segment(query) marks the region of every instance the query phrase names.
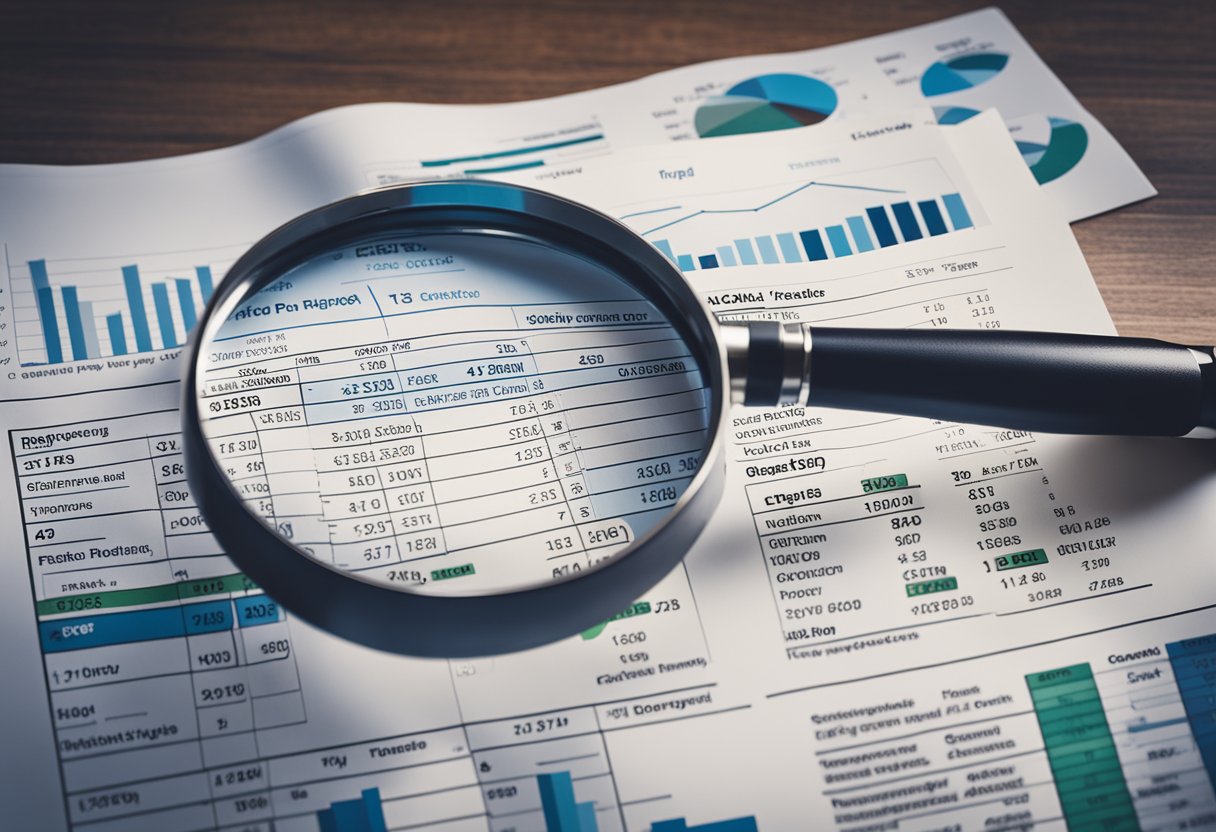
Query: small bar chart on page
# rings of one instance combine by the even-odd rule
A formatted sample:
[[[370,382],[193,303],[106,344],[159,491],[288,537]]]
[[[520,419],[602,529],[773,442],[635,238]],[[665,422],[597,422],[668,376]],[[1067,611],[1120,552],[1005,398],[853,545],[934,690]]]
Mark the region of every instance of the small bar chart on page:
[[[986,222],[980,209],[932,160],[896,166],[882,172],[841,176],[691,199],[666,207],[624,211],[618,215],[685,273],[762,264],[803,263],[853,257],[934,237],[966,231]]]
[[[95,258],[18,257],[9,249],[7,264],[13,303],[19,360],[22,366],[53,365],[158,352],[183,347],[220,278],[245,245],[220,249]]]

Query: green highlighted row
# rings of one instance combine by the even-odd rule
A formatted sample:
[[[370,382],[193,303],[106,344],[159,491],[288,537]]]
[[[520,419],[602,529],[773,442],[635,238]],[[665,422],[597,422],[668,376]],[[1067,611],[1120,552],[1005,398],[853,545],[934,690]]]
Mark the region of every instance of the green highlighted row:
[[[37,602],[36,611],[39,616],[46,615],[152,604],[183,600],[218,594],[247,591],[257,588],[256,584],[244,575],[238,573],[200,580],[169,583],[147,587],[76,594]]]
[[[445,580],[462,577],[475,574],[475,566],[471,563],[434,570],[431,573],[431,579],[435,581]]]
[[[909,483],[907,475],[903,473],[885,475],[868,478],[860,481],[863,493],[867,494],[907,487]]]
[[[1048,554],[1041,548],[997,556],[994,561],[996,571],[1005,571],[1049,563]]]
[[[916,597],[941,592],[958,590],[958,583],[956,577],[945,577],[943,578],[907,584],[905,586],[907,597]]]
[[[652,608],[649,602],[639,601],[607,620],[588,629],[581,634],[582,640],[592,640],[601,634],[611,622],[633,617],[651,612]]]

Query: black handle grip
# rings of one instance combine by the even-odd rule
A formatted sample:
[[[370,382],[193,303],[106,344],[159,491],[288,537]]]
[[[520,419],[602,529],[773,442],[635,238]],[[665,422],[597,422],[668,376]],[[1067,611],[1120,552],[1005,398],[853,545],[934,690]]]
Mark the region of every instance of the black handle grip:
[[[1010,331],[924,330],[878,330],[812,327],[808,404],[838,408],[884,412],[1055,433],[1180,436],[1199,426],[1212,426],[1216,409],[1210,349],[1193,348],[1147,339]]]

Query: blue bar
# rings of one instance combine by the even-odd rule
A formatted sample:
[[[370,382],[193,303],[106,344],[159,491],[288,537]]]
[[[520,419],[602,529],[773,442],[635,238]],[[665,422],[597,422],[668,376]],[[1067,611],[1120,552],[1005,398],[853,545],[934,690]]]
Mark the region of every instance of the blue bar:
[[[86,345],[77,291],[77,287],[64,285],[61,289],[62,297],[69,334],[72,356],[74,360],[82,360],[89,357]]]
[[[829,259],[819,231],[817,230],[800,231],[800,239],[810,261],[817,261]]]
[[[106,322],[111,344],[111,353],[116,356],[125,355],[127,351],[126,341],[123,326],[121,313],[117,313],[106,316]]]
[[[790,263],[803,262],[799,253],[792,233],[783,233],[777,235],[777,240],[781,250],[783,258],[786,263]]]
[[[865,209],[873,227],[880,246],[884,248],[896,245],[898,242],[884,208],[880,206]]]
[[[263,594],[234,598],[238,625],[242,627],[247,627],[276,622],[282,619],[281,611],[276,602]]]
[[[917,202],[923,220],[931,236],[938,236],[948,232],[942,215],[935,200],[931,200]]]
[[[1184,716],[1179,718],[1169,719],[1156,722],[1149,722],[1138,724],[1128,724],[1128,733],[1136,733],[1153,730],[1187,722],[1188,721]]]
[[[336,822],[332,809],[325,809],[317,812],[317,818],[321,832],[340,832]]]
[[[175,284],[181,313],[185,330],[187,334],[194,328],[197,319],[190,281],[177,277]]]
[[[858,253],[870,252],[874,247],[870,237],[869,232],[862,217],[858,216],[852,216],[845,219],[853,236]]]
[[[738,818],[713,822],[689,827],[685,818],[679,818],[651,823],[651,832],[758,832],[758,824],[753,816]]]
[[[909,242],[921,239],[923,234],[908,201],[890,205],[905,241]]]
[[[739,253],[740,261],[743,265],[755,265],[757,262],[750,240],[744,239],[734,240],[734,244]]]
[[[52,294],[44,260],[28,261],[40,317],[48,363],[61,363],[63,359],[62,347]]]
[[[770,236],[755,237],[761,256],[762,262],[766,264],[777,264],[779,260],[772,240]]]
[[[156,283],[151,286],[163,347],[168,348],[176,347],[177,343],[170,306],[167,289],[164,283]]]
[[[371,832],[371,828],[367,817],[362,799],[351,800],[332,803],[330,809],[332,813],[337,832]]]
[[[826,227],[825,231],[835,257],[842,257],[851,255],[853,253],[844,230],[842,226],[837,225]]]
[[[973,223],[966,207],[959,193],[941,195],[955,231],[974,227]]]
[[[715,255],[709,254],[711,255],[703,255],[698,258],[699,265],[701,269],[711,269],[718,268],[719,264]]]
[[[681,271],[691,271],[695,270],[694,262],[691,256],[686,254],[680,254],[677,259],[678,266]]]
[[[136,264],[122,267],[125,290],[131,314],[137,352],[147,352],[152,350],[150,331],[146,315],[139,273]]]
[[[210,298],[213,291],[213,282],[210,267],[206,266],[196,267],[196,274],[199,283],[201,296],[205,304]]]
[[[537,779],[546,826],[546,832],[580,832],[579,823],[571,776],[568,771],[537,775]]]
[[[671,248],[669,241],[665,240],[655,240],[652,244],[671,261],[675,263],[676,259]]]
[[[578,817],[579,828],[579,832],[598,832],[598,826],[595,811],[595,806],[594,802],[585,802],[576,804],[576,813]]]
[[[737,265],[733,250],[727,246],[725,247],[718,247],[716,250],[721,264],[725,267],[733,267]]]
[[[652,822],[651,827],[651,832],[685,832],[688,828],[684,818]]]
[[[370,788],[362,791],[362,797],[369,825],[370,832],[387,832],[387,825],[384,817],[381,799],[378,788]]]

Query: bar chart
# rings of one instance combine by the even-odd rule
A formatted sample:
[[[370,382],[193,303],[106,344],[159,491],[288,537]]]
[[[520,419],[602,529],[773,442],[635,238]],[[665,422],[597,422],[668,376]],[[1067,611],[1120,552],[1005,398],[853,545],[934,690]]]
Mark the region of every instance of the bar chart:
[[[727,203],[733,195],[722,195],[711,204],[684,204],[626,213],[620,216],[682,271],[693,272],[762,264],[809,263],[852,257],[971,229],[983,223],[983,215],[934,163],[914,163],[894,169],[882,178],[867,176],[866,180],[821,179],[787,186],[782,190],[749,189],[736,195],[737,204]]]
[[[360,798],[331,803],[330,807],[317,813],[317,820],[322,832],[387,832],[387,826],[384,815],[378,788],[370,788],[362,791]]]
[[[173,349],[183,346],[223,272],[244,246],[216,250],[152,254],[140,257],[68,258],[34,257],[9,260],[8,269],[16,319],[18,352],[22,366],[54,365],[106,358],[118,358]]]
[[[576,802],[572,777],[569,770],[538,775],[536,779],[541,799],[546,828],[546,832],[598,832],[594,802]]]

